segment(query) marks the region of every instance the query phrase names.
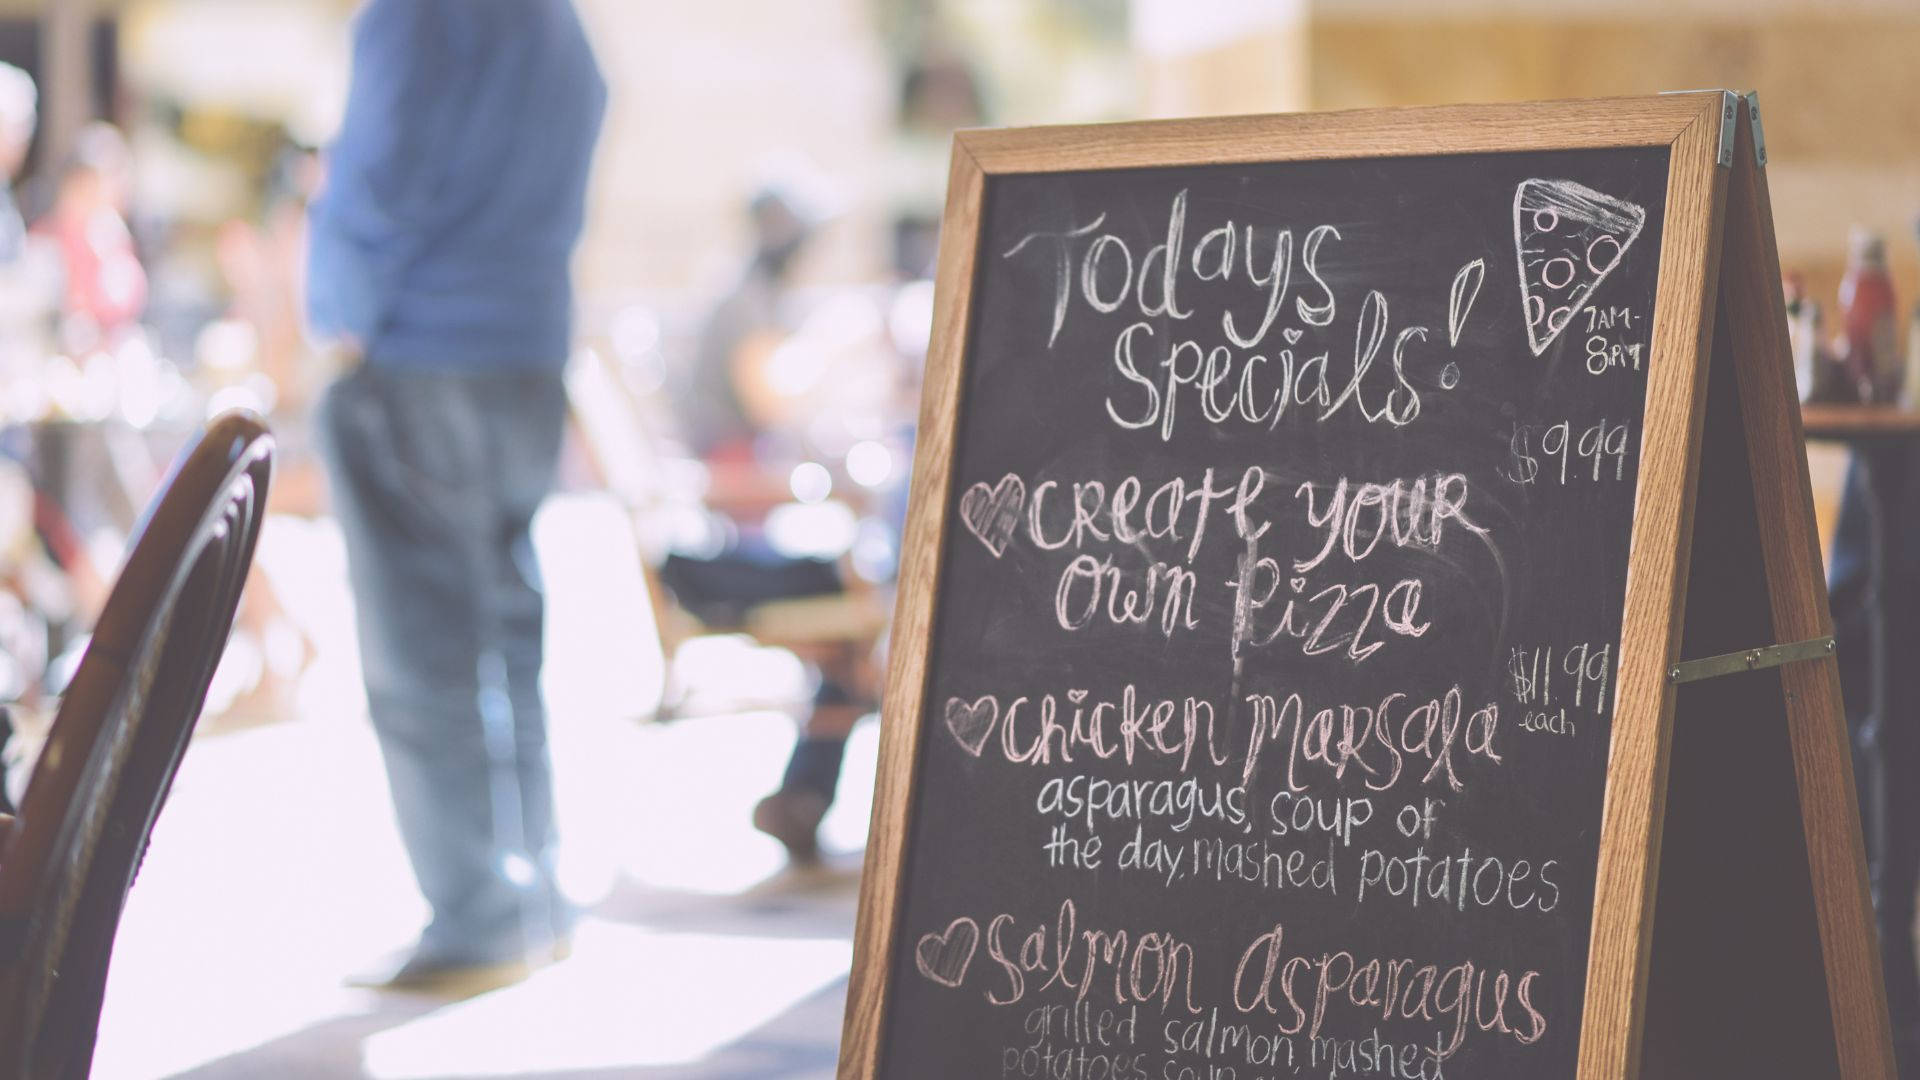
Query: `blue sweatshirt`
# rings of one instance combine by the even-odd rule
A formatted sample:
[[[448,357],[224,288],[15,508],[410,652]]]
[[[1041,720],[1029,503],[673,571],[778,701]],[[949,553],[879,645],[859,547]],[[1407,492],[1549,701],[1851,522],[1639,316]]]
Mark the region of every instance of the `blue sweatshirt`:
[[[353,337],[363,346],[367,363],[393,369],[444,371],[558,369],[568,356],[572,299],[568,261],[581,228],[588,172],[605,105],[605,86],[570,0],[369,0],[354,22],[352,77],[344,124],[329,154],[324,189],[312,207],[307,306],[312,329],[323,338]]]

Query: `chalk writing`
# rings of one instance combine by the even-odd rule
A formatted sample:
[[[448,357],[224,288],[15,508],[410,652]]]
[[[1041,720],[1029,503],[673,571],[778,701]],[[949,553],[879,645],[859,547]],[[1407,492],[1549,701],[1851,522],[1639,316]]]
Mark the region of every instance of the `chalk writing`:
[[[1615,702],[1627,541],[1636,488],[1666,167],[1664,149],[989,176],[945,505],[907,861],[882,1075],[944,1080],[1319,1080],[1571,1076],[1577,1053],[1605,768]]]

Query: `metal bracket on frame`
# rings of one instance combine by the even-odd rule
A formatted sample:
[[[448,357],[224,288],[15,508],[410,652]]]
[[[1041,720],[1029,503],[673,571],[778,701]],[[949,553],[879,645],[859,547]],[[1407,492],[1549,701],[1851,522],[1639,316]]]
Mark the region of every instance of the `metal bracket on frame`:
[[[1668,672],[1669,683],[1682,684],[1732,674],[1781,666],[1789,663],[1819,659],[1834,654],[1835,637],[1829,636],[1745,650],[1676,663]]]
[[[1764,169],[1768,161],[1757,91],[1752,91],[1745,95],[1745,100],[1748,106],[1756,165]]]
[[[1733,162],[1733,152],[1737,131],[1737,121],[1741,96],[1733,91],[1722,89],[1704,89],[1706,90],[1661,91],[1662,94],[1697,93],[1720,93],[1722,97],[1717,163],[1720,167],[1730,167]]]

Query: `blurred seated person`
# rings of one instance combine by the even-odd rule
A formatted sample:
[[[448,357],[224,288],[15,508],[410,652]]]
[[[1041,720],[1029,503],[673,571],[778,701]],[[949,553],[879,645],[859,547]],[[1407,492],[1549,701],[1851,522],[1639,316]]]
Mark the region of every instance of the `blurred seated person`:
[[[72,154],[62,169],[51,209],[35,226],[34,231],[52,239],[59,249],[65,277],[61,335],[63,346],[75,354],[114,346],[125,333],[135,327],[147,300],[147,281],[124,216],[130,185],[128,151],[124,138],[111,124],[95,121],[78,132]]]
[[[767,541],[759,526],[766,511],[790,498],[785,472],[761,465],[762,450],[781,421],[779,396],[764,375],[769,358],[792,333],[791,272],[819,221],[791,191],[770,186],[754,194],[749,204],[753,249],[735,280],[712,306],[700,329],[691,362],[670,385],[684,438],[711,471],[708,505],[736,525],[730,541],[715,554],[668,554],[659,576],[678,602],[709,626],[738,626],[751,606],[770,601],[834,595],[846,591],[840,566],[831,560],[783,554]],[[873,642],[854,639],[810,644],[796,650],[816,670],[817,688],[779,788],[759,802],[752,816],[755,827],[779,841],[797,864],[818,859],[817,829],[835,797],[848,733],[876,705],[870,668]]]

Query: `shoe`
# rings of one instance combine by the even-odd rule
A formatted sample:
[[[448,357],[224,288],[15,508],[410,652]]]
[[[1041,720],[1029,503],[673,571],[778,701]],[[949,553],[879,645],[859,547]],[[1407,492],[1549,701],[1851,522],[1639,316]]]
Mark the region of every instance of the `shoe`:
[[[819,860],[818,828],[830,804],[822,794],[802,789],[783,788],[763,798],[754,808],[752,822],[756,829],[780,842],[785,848],[791,861],[798,864],[813,864]]]
[[[469,998],[523,981],[531,974],[533,967],[526,959],[517,957],[490,961],[463,960],[410,951],[347,978],[346,984],[353,987],[420,994],[452,1000]]]
[[[465,999],[521,982],[541,967],[567,959],[572,954],[570,937],[557,937],[529,953],[498,956],[452,956],[415,947],[388,957],[368,970],[350,975],[345,981],[350,987],[420,994],[454,1000]]]

